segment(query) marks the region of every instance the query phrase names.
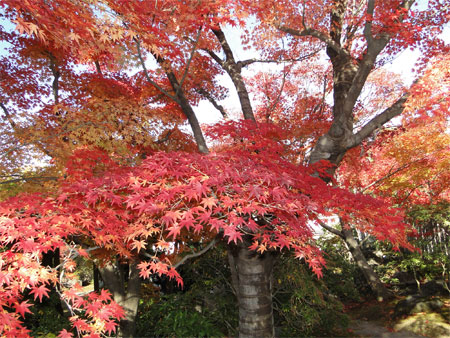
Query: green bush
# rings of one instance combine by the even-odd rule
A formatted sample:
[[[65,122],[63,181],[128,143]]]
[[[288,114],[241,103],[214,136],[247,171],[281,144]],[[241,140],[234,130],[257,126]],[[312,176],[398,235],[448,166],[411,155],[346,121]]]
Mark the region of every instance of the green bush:
[[[137,336],[148,337],[221,337],[225,335],[209,320],[209,316],[198,312],[198,308],[189,303],[188,297],[183,294],[172,294],[160,298],[159,301],[155,302],[151,300],[142,300],[139,309],[139,319],[137,325]]]
[[[274,272],[274,303],[275,325],[280,328],[280,336],[290,337],[309,336],[340,336],[345,335],[349,321],[347,316],[343,312],[343,306],[337,297],[332,294],[323,280],[319,280],[305,265],[292,257],[286,256],[281,256],[280,261],[276,264]]]
[[[410,242],[421,251],[412,252],[404,250],[397,252],[387,251],[385,245],[378,243],[386,252],[386,263],[380,266],[378,270],[384,282],[389,283],[395,286],[400,281],[395,277],[397,272],[409,273],[416,281],[418,285],[422,282],[434,280],[442,280],[448,283],[449,279],[450,258],[448,254],[450,239],[450,204],[447,202],[442,202],[432,205],[415,205],[409,212],[408,216],[409,220],[416,228],[419,234],[415,237],[411,237]],[[438,229],[439,237],[436,233]]]
[[[31,330],[31,337],[56,337],[62,329],[70,327],[70,323],[66,316],[62,312],[59,296],[54,291],[50,293],[50,298],[44,299],[42,303],[36,303],[32,310],[33,314],[26,314],[24,322],[26,327]]]
[[[325,237],[318,240],[318,244],[323,251],[323,255],[326,261],[326,267],[323,271],[324,275],[323,280],[327,287],[330,293],[337,297],[344,302],[358,302],[362,300],[361,294],[362,295],[372,294],[361,271],[353,261],[348,250],[340,238],[334,236],[330,238]]]
[[[137,325],[138,329],[137,336],[191,337],[202,336],[210,337],[227,336],[237,335],[238,319],[237,303],[229,282],[230,278],[226,252],[223,248],[218,247],[202,256],[185,264],[179,269],[184,281],[184,290],[168,287],[171,292],[159,297],[144,297],[140,303]]]

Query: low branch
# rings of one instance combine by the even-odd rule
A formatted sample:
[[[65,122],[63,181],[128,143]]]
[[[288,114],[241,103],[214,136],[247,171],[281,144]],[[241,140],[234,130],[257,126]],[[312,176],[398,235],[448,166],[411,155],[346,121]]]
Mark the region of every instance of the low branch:
[[[177,263],[173,266],[176,268],[183,264],[188,260],[202,255],[212,248],[216,243],[217,242],[216,239],[213,239],[206,247],[199,251],[195,253],[189,254],[185,256]]]
[[[156,144],[160,144],[164,143],[169,140],[169,139],[171,135],[174,131],[175,130],[169,130],[164,137],[161,138],[154,142]]]
[[[329,226],[322,221],[318,219],[316,219],[316,220],[320,226],[334,234],[342,238],[344,238],[344,236],[341,231],[338,230],[333,228],[334,227]]]

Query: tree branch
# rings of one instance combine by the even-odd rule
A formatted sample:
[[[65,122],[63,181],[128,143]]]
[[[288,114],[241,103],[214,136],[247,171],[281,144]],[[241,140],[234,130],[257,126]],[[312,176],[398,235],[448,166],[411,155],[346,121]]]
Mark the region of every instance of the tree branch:
[[[268,120],[272,111],[274,110],[280,99],[285,85],[286,79],[288,72],[285,71],[285,69],[283,69],[283,77],[279,92],[277,96],[273,102],[268,109],[266,115],[267,120]]]
[[[74,127],[69,129],[64,129],[64,131],[44,137],[40,138],[40,139],[29,142],[24,143],[15,147],[9,149],[0,154],[0,156],[5,156],[21,148],[34,144],[36,144],[42,147],[42,145],[38,143],[40,142],[51,139],[55,137],[57,137],[79,129],[83,127],[91,125],[95,126],[99,125],[89,121],[81,123]],[[50,156],[50,155],[44,148],[43,151],[47,153],[46,154]],[[101,124],[107,124],[104,122],[98,122]]]
[[[5,116],[8,121],[13,129],[15,129],[17,125],[16,124],[12,118],[10,113],[6,106],[1,102],[0,101],[0,106],[3,110],[5,114]]]
[[[140,46],[140,41],[136,38],[134,38],[135,41],[137,45],[137,53],[146,78],[148,82],[158,89],[158,90],[169,98],[177,103],[179,103],[178,99],[174,96],[169,93],[161,87],[154,81],[151,79],[148,72],[143,59]]]
[[[314,37],[325,43],[329,47],[333,49],[337,54],[343,55],[347,57],[351,57],[348,51],[343,48],[330,37],[323,33],[314,29],[308,28],[304,28],[302,31],[281,25],[278,25],[277,28],[282,31],[291,35],[300,37],[303,36],[309,36]]]
[[[169,139],[171,135],[174,131],[175,130],[169,130],[164,137],[161,138],[154,142],[156,144],[161,144],[169,140]]]
[[[59,79],[61,74],[60,73],[59,69],[57,68],[57,64],[56,59],[52,53],[49,53],[50,63],[50,68],[54,77],[52,84],[52,88],[53,92],[55,105],[59,104]]]
[[[344,236],[341,231],[338,230],[333,228],[334,227],[329,226],[319,219],[316,219],[316,220],[320,226],[334,234],[342,238],[344,238]]]
[[[222,114],[223,118],[227,119],[228,117],[228,116],[223,106],[218,104],[216,100],[212,97],[210,93],[208,93],[205,89],[201,88],[195,90],[201,95],[205,97],[218,111]]]
[[[396,102],[380,114],[376,116],[362,127],[360,131],[353,135],[350,143],[347,148],[348,149],[358,146],[363,140],[371,134],[377,129],[389,121],[393,118],[401,114],[404,109],[404,105],[410,95],[409,91],[401,96]]]
[[[366,40],[369,45],[371,44],[373,40],[372,31],[372,24],[374,9],[375,1],[373,0],[369,0],[368,3],[367,12],[366,10],[367,15],[367,19],[364,28],[363,33]]]
[[[222,67],[224,68],[225,62],[214,52],[208,49],[201,49],[204,51],[208,53],[211,57],[213,59]]]
[[[183,257],[179,262],[174,265],[174,268],[178,268],[179,266],[183,264],[188,260],[202,255],[212,248],[216,243],[217,242],[216,239],[213,239],[206,247],[199,251],[195,253],[189,254]]]
[[[272,60],[254,59],[256,58],[239,61],[238,60],[237,65],[241,68],[242,68],[254,63],[275,63],[280,64],[278,63],[293,62],[297,62],[305,60],[319,53],[322,50],[317,50],[313,52],[295,59]]]
[[[352,111],[356,102],[367,79],[375,64],[377,57],[386,46],[391,39],[391,33],[383,32],[379,34],[379,37],[375,38],[372,36],[371,27],[371,18],[368,19],[364,28],[364,34],[367,41],[367,49],[363,59],[359,62],[357,71],[353,79],[352,84],[348,91],[343,110],[347,112]],[[409,0],[402,3],[400,7],[409,10],[415,0]],[[371,16],[374,10],[374,0],[369,0],[367,14]],[[402,14],[398,19],[401,23],[404,17]]]
[[[373,186],[385,180],[411,165],[411,164],[415,162],[410,162],[401,166],[395,170],[394,171],[390,171],[388,174],[373,182],[368,185],[361,190],[362,193],[369,189]]]
[[[194,42],[192,51],[188,60],[186,66],[184,73],[180,81],[179,86],[179,87],[176,92],[175,97],[177,97],[180,90],[185,80],[188,73],[189,68],[197,47],[200,37],[202,29],[202,27],[200,27],[197,34],[196,39]]]
[[[231,48],[226,39],[224,32],[219,28],[220,29],[212,29],[212,31],[219,41],[225,54],[225,55],[227,62],[229,62],[233,64],[236,64]]]

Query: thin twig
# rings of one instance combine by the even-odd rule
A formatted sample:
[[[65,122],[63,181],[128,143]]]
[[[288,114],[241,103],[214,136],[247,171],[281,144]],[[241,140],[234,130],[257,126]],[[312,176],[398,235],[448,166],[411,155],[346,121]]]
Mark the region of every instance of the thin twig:
[[[185,70],[178,87],[176,92],[175,97],[178,97],[178,95],[180,91],[187,76],[191,62],[195,53],[200,37],[202,29],[202,27],[200,27],[197,34],[196,39],[194,42],[192,50],[189,58],[187,62]]]

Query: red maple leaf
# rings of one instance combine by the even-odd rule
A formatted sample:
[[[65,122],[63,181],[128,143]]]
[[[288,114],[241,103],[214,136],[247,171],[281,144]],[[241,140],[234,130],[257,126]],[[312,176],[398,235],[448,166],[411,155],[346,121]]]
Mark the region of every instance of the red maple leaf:
[[[70,331],[69,333],[66,329],[62,329],[64,330],[60,331],[59,335],[56,337],[63,338],[72,338],[73,336],[73,335]]]
[[[48,297],[48,291],[50,291],[50,290],[46,288],[44,284],[43,284],[38,287],[33,287],[30,293],[35,295],[34,296],[35,301],[38,297],[39,299],[39,301],[42,302],[42,297],[44,296]]]
[[[33,305],[28,303],[27,301],[22,301],[24,302],[14,304],[15,310],[16,308],[16,313],[18,313],[23,317],[25,317],[25,313],[30,313],[32,312],[28,309]]]

